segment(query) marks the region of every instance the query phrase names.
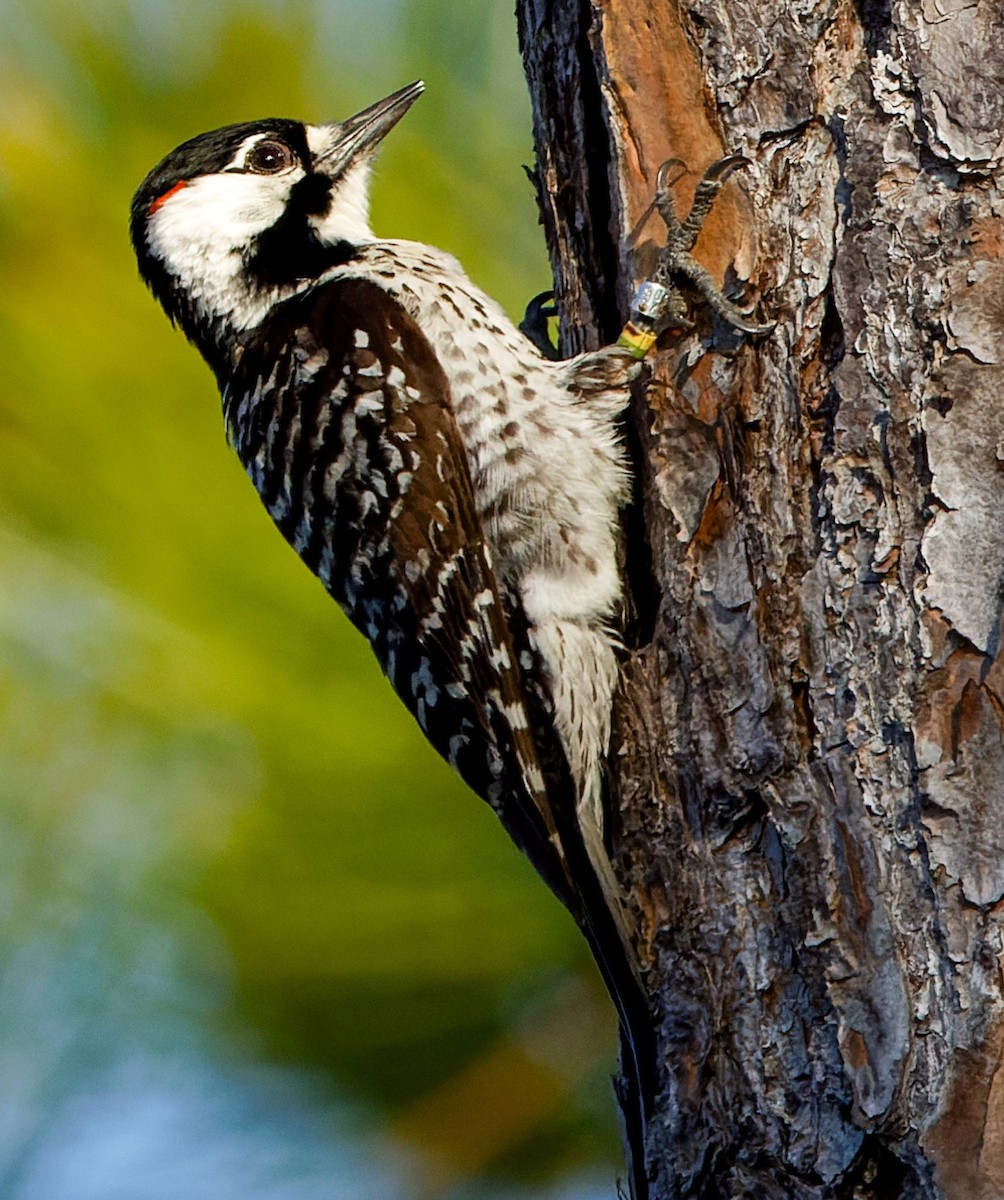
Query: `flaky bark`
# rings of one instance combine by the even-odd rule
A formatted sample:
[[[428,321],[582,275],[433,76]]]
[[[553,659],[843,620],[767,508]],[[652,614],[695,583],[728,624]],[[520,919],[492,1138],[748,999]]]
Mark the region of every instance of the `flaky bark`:
[[[608,0],[595,4],[520,0],[521,41],[534,102],[541,202],[570,350],[613,339],[664,232],[653,216],[638,230],[663,159],[682,158],[692,171],[677,187],[684,209],[700,171],[728,151],[746,154],[753,166],[728,185],[696,248],[696,256],[779,327],[758,346],[711,320],[695,301],[696,334],[666,339],[632,418],[641,499],[629,550],[635,644],[626,657],[611,760],[616,867],[631,897],[658,1043],[647,1152],[652,1197],[1004,1197],[1004,1016],[1000,967],[1004,853],[1004,662],[1000,661],[1004,554],[1004,202],[999,185],[1004,105],[1004,4],[999,0],[691,0]]]

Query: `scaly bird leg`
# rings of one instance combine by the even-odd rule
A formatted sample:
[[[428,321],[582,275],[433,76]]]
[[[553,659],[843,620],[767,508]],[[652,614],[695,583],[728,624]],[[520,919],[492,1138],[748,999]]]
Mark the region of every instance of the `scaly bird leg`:
[[[685,280],[699,292],[713,311],[734,327],[752,335],[762,336],[772,331],[774,323],[761,324],[754,321],[736,305],[726,298],[706,268],[694,259],[690,252],[722,186],[735,170],[750,163],[742,155],[731,155],[711,164],[696,188],[693,203],[686,218],[680,222],[670,188],[679,178],[684,166],[680,159],[669,159],[659,170],[653,203],[667,227],[667,240],[651,277],[640,285],[632,303],[631,316],[618,342],[640,359],[644,357],[662,331],[670,326],[685,330],[694,327],[686,314],[686,306],[679,284]]]
[[[690,251],[723,185],[735,170],[752,165],[750,160],[740,155],[730,155],[719,160],[709,166],[696,188],[690,212],[681,227],[680,250]]]

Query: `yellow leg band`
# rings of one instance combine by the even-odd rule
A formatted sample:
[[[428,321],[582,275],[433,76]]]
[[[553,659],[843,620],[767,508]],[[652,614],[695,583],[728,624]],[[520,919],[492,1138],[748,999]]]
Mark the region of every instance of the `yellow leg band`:
[[[618,340],[617,345],[630,351],[633,357],[639,360],[643,360],[657,339],[657,334],[652,331],[639,330],[636,326],[629,322],[624,328]]]

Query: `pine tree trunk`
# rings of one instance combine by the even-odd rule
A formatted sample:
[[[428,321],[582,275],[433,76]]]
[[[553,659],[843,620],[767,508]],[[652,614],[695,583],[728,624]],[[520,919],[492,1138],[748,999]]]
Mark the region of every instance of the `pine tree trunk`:
[[[663,338],[630,423],[640,489],[627,558],[635,606],[611,753],[615,866],[631,898],[657,1042],[646,1151],[650,1197],[864,1197],[993,1200],[1004,1197],[1004,1009],[1000,963],[1004,884],[1004,662],[999,661],[1004,563],[1004,197],[998,185],[1004,132],[1004,3],[991,0],[601,0],[518,0],[521,41],[534,104],[540,197],[569,351],[613,340],[665,234],[657,216],[644,217],[662,161],[679,157],[691,170],[675,191],[684,212],[700,172],[725,153],[744,153],[752,165],[727,185],[696,246],[696,257],[778,329],[759,344],[715,321],[695,297],[696,333]]]

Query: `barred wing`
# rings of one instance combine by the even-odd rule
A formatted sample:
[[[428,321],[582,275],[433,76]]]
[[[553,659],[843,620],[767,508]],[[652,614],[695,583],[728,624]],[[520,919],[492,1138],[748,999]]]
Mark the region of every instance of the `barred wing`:
[[[280,531],[371,643],[383,669],[435,748],[496,811],[510,835],[565,904],[576,909],[548,798],[528,706],[540,717],[539,688],[526,693],[521,665],[532,665],[536,657],[510,598],[502,595],[478,518],[468,462],[451,408],[447,381],[431,347],[409,314],[379,287],[365,280],[336,278],[280,306],[247,347],[223,399],[230,439]]]

